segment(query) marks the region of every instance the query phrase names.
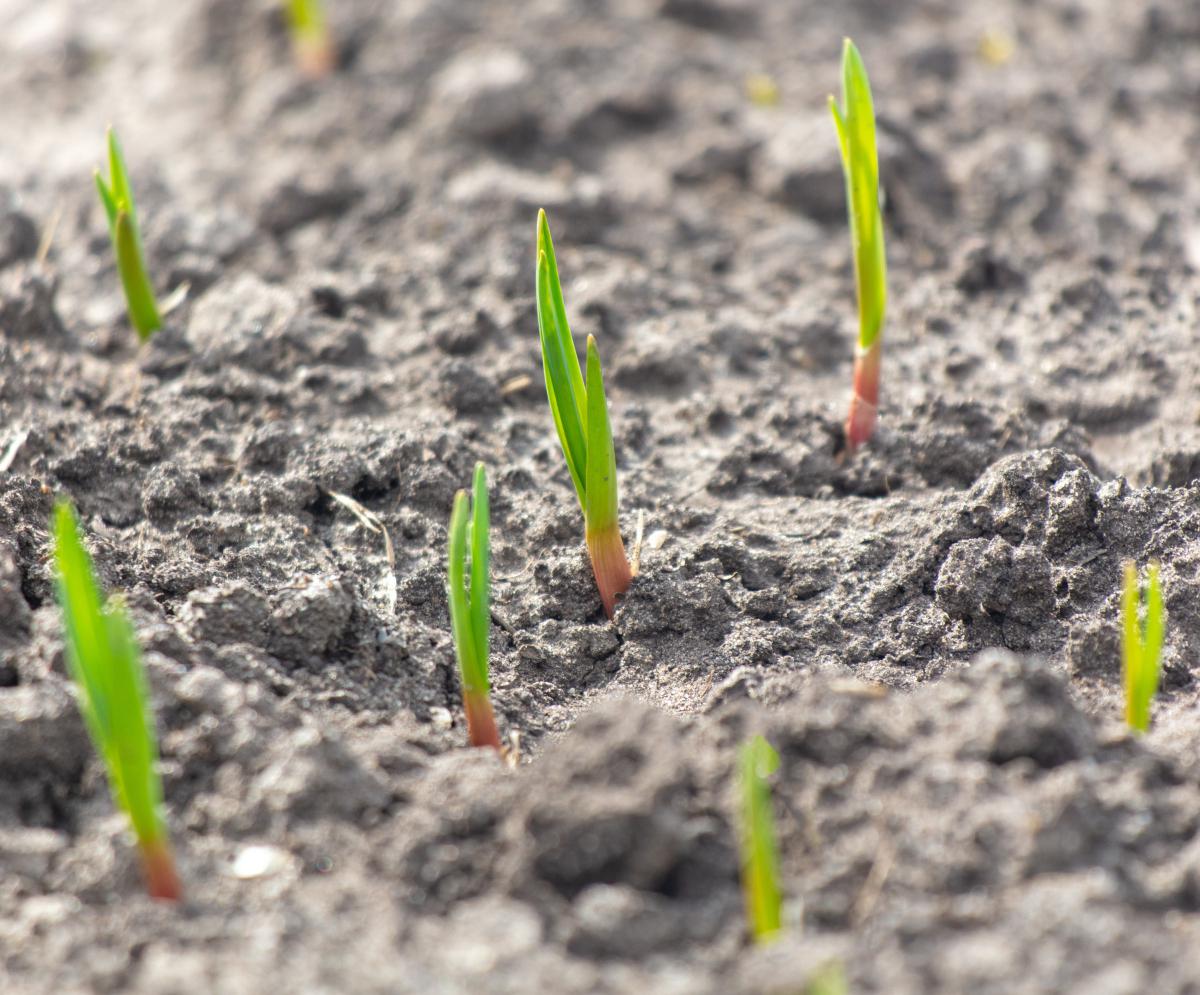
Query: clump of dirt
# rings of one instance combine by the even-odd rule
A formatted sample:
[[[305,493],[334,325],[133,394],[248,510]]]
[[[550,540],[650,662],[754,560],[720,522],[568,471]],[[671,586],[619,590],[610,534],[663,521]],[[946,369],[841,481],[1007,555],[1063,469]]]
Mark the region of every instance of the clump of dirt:
[[[1189,992],[1200,914],[1195,660],[1200,656],[1200,431],[1194,394],[1200,251],[1197,19],[1191,4],[875,2],[774,4],[744,1],[330,4],[341,68],[319,83],[296,74],[278,11],[220,0],[164,6],[1,1],[0,124],[21,146],[0,162],[0,906],[0,971],[7,992],[336,992],[793,993],[834,959],[862,992]],[[177,909],[152,905],[71,697],[46,555],[54,495],[75,501],[104,584],[126,594],[151,676],[168,810],[188,899]],[[534,217],[549,211],[574,333],[596,335],[608,374],[627,543],[644,519],[641,573],[609,624],[584,553],[581,518],[544,399],[533,295]],[[876,90],[891,281],[880,432],[855,458],[841,454],[854,334],[853,285],[837,146],[824,104],[844,34],[862,49]],[[451,499],[482,458],[492,481],[494,701],[502,732],[520,747],[516,768],[467,748],[443,585]],[[788,927],[774,946],[752,949],[742,919],[733,777],[737,744],[762,731],[782,754],[774,787]],[[181,292],[161,334],[137,350],[90,178],[110,121],[122,136],[156,286]],[[1148,737],[1121,729],[1118,605],[1122,561],[1160,560],[1169,621],[1163,688]],[[355,499],[387,525],[396,558],[350,514],[334,494]],[[745,85],[755,73],[775,82],[779,104],[754,103]]]

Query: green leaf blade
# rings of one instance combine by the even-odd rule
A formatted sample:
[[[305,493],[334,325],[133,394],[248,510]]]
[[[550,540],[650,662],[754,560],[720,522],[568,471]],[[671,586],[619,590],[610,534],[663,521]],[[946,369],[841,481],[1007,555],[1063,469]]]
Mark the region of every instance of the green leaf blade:
[[[490,592],[490,510],[484,463],[478,462],[475,469],[473,485],[471,544],[470,597],[471,630],[475,644],[478,669],[476,677],[479,689],[486,692],[490,689],[489,672]]]
[[[469,499],[466,491],[460,490],[455,496],[449,528],[448,545],[448,598],[450,609],[452,632],[464,687],[469,691],[478,690],[478,676],[479,668],[466,582],[467,537],[469,517]]]
[[[859,348],[864,351],[872,347],[882,331],[886,308],[886,255],[881,211],[879,206],[878,163],[875,116],[869,81],[861,55],[850,40],[846,38],[843,49],[842,80],[844,108],[839,108],[834,100],[830,101],[845,174],[860,319]]]
[[[779,768],[779,755],[762,736],[756,736],[740,748],[739,755],[741,806],[742,883],[751,933],[758,943],[768,942],[782,927],[782,893],[779,882],[778,858],[770,789],[766,779]]]
[[[125,717],[115,723],[112,732],[113,748],[120,759],[118,766],[120,790],[138,840],[155,841],[163,837],[163,829],[160,812],[161,786],[156,772],[157,754],[153,731],[149,723],[149,696],[136,642],[128,616],[119,603],[112,603],[106,611],[108,639],[118,666],[114,667],[110,690],[113,715]]]
[[[578,416],[581,420],[585,417],[586,401],[585,386],[567,316],[552,237],[544,209],[539,209],[537,241],[538,251],[546,255],[549,273],[548,292],[550,308],[564,353],[572,358],[572,362],[567,364],[571,395],[574,400]]]
[[[162,324],[152,284],[147,274],[134,200],[119,142],[113,128],[107,131],[109,176],[107,183],[97,170],[94,174],[97,191],[107,218],[119,275],[126,300],[130,321],[142,343],[148,341]]]
[[[107,217],[111,236],[115,242],[115,228],[118,210],[114,196],[111,189],[105,182],[99,171],[95,170],[93,175],[99,196]]]
[[[147,342],[161,326],[161,320],[152,286],[146,273],[135,223],[129,212],[122,210],[116,216],[114,239],[118,269],[126,299],[130,319],[141,342]]]
[[[123,209],[131,214],[135,213],[136,209],[126,170],[122,151],[114,129],[110,127],[107,131],[109,172],[109,182],[113,197],[119,210]]]
[[[585,522],[588,533],[598,533],[618,528],[619,500],[614,446],[608,412],[600,360],[594,338],[589,335],[587,343],[587,446]]]
[[[537,312],[547,394],[562,448],[581,506],[585,506],[585,476],[587,461],[587,445],[582,410],[575,395],[571,370],[578,376],[578,361],[568,330],[564,336],[556,318],[552,297],[553,270],[549,258],[544,251],[539,251],[537,266]]]
[[[1125,699],[1125,716],[1127,724],[1137,732],[1146,732],[1149,728],[1152,702],[1157,693],[1161,675],[1161,654],[1165,636],[1164,612],[1158,565],[1154,562],[1148,567],[1144,625],[1139,619],[1139,611],[1142,606],[1137,567],[1132,563],[1126,563],[1124,568],[1121,605],[1122,623],[1122,664]]]
[[[141,847],[164,841],[166,832],[161,813],[161,786],[156,767],[157,751],[144,672],[132,627],[119,603],[105,606],[90,558],[80,539],[76,514],[64,500],[56,506],[54,526],[57,593],[63,617],[68,665],[79,691],[79,707],[97,750],[106,764],[111,791],[118,806],[127,814]]]

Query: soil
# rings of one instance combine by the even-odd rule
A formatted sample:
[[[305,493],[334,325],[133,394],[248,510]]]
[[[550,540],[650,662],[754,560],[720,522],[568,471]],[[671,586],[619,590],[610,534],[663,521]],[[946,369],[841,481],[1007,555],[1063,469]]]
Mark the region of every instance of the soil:
[[[550,993],[799,995],[820,966],[840,960],[856,994],[1200,992],[1200,611],[1195,596],[1200,549],[1200,178],[1200,8],[1191,0],[789,0],[330,1],[342,68],[316,83],[293,70],[279,12],[268,3],[0,1],[0,798],[0,990],[26,993]],[[72,700],[47,561],[49,516],[56,493],[76,501],[102,580],[129,603],[154,688],[168,816],[188,896],[178,908],[152,904]],[[544,399],[533,297],[535,211],[548,209],[575,334],[595,334],[606,364],[627,544],[644,521],[640,573],[612,623],[604,617],[584,551],[579,511]],[[870,69],[878,107],[891,287],[879,434],[855,457],[840,454],[856,322],[843,192],[825,94],[837,88],[841,36],[854,36]],[[518,764],[467,747],[444,592],[445,528],[454,494],[482,458],[492,480],[494,704]],[[774,788],[788,926],[772,946],[747,941],[737,874],[735,750],[761,731],[782,754]],[[124,141],[152,274],[163,296],[185,286],[161,333],[141,351],[129,327],[92,178],[110,121]],[[1160,560],[1169,617],[1163,688],[1149,735],[1135,739],[1121,726],[1119,585],[1124,560]],[[350,496],[387,525],[396,557],[339,502]],[[755,73],[777,86],[777,104],[747,97]]]

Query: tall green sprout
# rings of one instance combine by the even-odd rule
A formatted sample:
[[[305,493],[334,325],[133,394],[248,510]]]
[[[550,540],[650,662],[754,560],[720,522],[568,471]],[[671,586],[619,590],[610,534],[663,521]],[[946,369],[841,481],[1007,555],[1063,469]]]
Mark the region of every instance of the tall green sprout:
[[[298,68],[308,77],[316,79],[326,76],[334,68],[336,57],[323,0],[285,0],[285,14],[291,39],[294,60]]]
[[[460,669],[470,742],[474,746],[489,746],[499,750],[500,742],[489,694],[490,689],[488,669],[490,620],[489,541],[489,505],[484,463],[475,466],[473,485],[473,499],[469,499],[465,490],[458,491],[455,498],[449,528],[448,569],[448,595],[453,635]],[[467,567],[468,550],[470,561],[469,575]]]
[[[850,39],[845,39],[843,48],[842,69],[843,107],[830,95],[829,104],[835,125],[845,176],[859,311],[859,333],[856,353],[853,392],[846,428],[848,448],[851,452],[871,438],[878,413],[881,345],[886,303],[886,260],[882,216],[880,208],[875,116],[869,80],[860,54]]]
[[[748,922],[752,936],[759,944],[769,941],[781,929],[782,903],[771,792],[767,779],[779,768],[779,755],[762,736],[758,735],[741,746],[739,753],[739,787],[741,798],[741,875]]]
[[[1125,563],[1122,605],[1123,627],[1123,676],[1125,696],[1125,718],[1128,725],[1137,732],[1146,732],[1149,728],[1151,703],[1157,691],[1161,672],[1160,659],[1165,633],[1158,563],[1151,563],[1147,569],[1144,625],[1139,623],[1139,610],[1141,599],[1139,594],[1138,571],[1133,563]]]
[[[587,337],[586,374],[581,370],[567,318],[551,236],[545,211],[538,211],[536,292],[537,312],[547,394],[557,433],[585,519],[585,536],[601,600],[609,619],[614,615],[616,598],[629,589],[633,576],[620,533],[615,453],[599,357],[593,336]]]
[[[54,556],[57,572],[57,593],[64,623],[66,658],[78,690],[79,707],[92,740],[104,760],[115,804],[128,815],[141,855],[151,897],[178,901],[181,889],[161,811],[162,792],[158,772],[156,738],[138,646],[129,620],[120,602],[104,602],[89,556],[80,539],[76,515],[68,502],[60,500],[54,514]]]
[[[125,295],[130,320],[142,344],[149,340],[162,324],[152,285],[147,274],[135,204],[119,143],[113,129],[109,127],[107,134],[109,178],[106,183],[99,170],[94,171],[96,187],[107,217],[119,274]]]

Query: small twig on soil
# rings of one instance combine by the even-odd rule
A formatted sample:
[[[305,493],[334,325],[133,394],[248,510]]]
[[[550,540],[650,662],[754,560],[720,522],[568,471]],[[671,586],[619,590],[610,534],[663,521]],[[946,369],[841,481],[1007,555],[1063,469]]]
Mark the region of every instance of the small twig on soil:
[[[64,203],[60,200],[56,204],[42,233],[35,257],[36,265],[43,266],[46,260],[64,210]]]
[[[502,396],[508,396],[512,394],[518,393],[529,387],[532,382],[532,378],[526,374],[521,374],[510,379],[500,386],[500,392]]]
[[[640,571],[640,559],[643,547],[643,542],[645,518],[644,509],[639,509],[635,537],[631,559],[631,569],[632,575],[636,577]]]
[[[0,473],[8,472],[14,461],[20,449],[30,434],[30,429],[19,427],[0,458]]]
[[[175,310],[185,302],[190,292],[191,286],[190,282],[185,281],[177,286],[160,304],[160,312],[164,317]]]
[[[397,584],[395,574],[395,553],[390,534],[384,522],[373,512],[366,508],[350,496],[332,491],[325,491],[331,498],[351,513],[360,524],[369,531],[383,536],[388,571],[384,581],[384,591],[389,613],[395,613],[397,597]]]
[[[859,892],[852,909],[851,920],[854,927],[861,926],[870,916],[877,905],[885,884],[895,861],[895,852],[893,842],[881,829],[880,840],[872,866]]]
[[[520,730],[513,729],[508,732],[507,741],[501,745],[501,757],[505,765],[514,769],[519,766],[521,758]]]

